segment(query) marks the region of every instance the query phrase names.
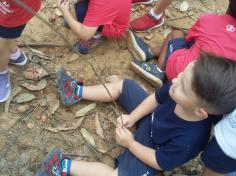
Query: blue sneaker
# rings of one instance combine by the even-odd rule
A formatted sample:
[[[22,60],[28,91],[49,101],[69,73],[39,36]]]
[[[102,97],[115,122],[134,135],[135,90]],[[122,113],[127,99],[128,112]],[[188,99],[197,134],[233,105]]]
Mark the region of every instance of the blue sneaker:
[[[151,84],[156,87],[160,87],[162,86],[164,81],[165,81],[165,72],[158,68],[156,64],[152,64],[144,63],[134,60],[132,61],[131,62],[131,68],[138,74],[146,80]]]
[[[15,60],[10,59],[9,62],[9,64],[20,66],[22,66],[26,64],[28,59],[27,58],[24,53],[25,52],[20,51],[21,53],[21,55]]]
[[[104,37],[99,37],[101,38],[92,38],[89,40],[88,41],[80,40],[77,42],[76,42],[75,46],[74,46],[76,50],[82,54],[86,54],[90,53],[91,50],[96,48],[98,46],[104,41]]]
[[[8,72],[4,74],[0,74],[0,103],[5,102],[9,97],[11,93],[10,78],[9,74]]]
[[[62,167],[61,162],[65,159],[69,159],[69,157],[63,154],[60,150],[54,149],[54,150],[50,152],[47,156],[47,157],[44,162],[43,162],[41,167],[39,171],[36,175],[37,176],[66,176],[66,174],[62,172]]]
[[[66,106],[68,107],[80,101],[82,99],[77,94],[79,87],[80,89],[83,83],[72,78],[66,74],[64,69],[59,69],[59,70],[57,73],[57,81],[58,89],[61,99],[62,103]]]
[[[150,46],[145,42],[130,31],[128,31],[128,35],[127,42],[128,49],[135,59],[139,60],[137,61],[145,62],[155,58],[155,57],[151,52],[150,54],[149,48]]]

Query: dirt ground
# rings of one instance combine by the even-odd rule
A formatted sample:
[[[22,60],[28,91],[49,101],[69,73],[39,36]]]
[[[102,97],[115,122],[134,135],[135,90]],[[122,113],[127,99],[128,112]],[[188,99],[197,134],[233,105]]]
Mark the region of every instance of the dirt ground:
[[[118,114],[116,109],[112,103],[96,103],[96,107],[81,117],[76,118],[76,113],[84,107],[88,107],[93,102],[83,101],[70,108],[65,108],[60,104],[55,81],[57,68],[63,67],[73,76],[82,80],[86,86],[101,83],[89,65],[86,60],[90,61],[101,78],[105,82],[115,78],[109,76],[114,75],[134,79],[144,87],[147,91],[151,92],[156,89],[134,73],[129,66],[132,57],[127,49],[126,41],[126,37],[116,40],[107,40],[98,48],[90,54],[76,57],[73,51],[66,46],[53,46],[64,43],[60,36],[37,18],[33,18],[27,26],[19,43],[23,43],[27,44],[36,51],[26,47],[22,47],[31,60],[24,68],[10,67],[12,88],[21,87],[17,95],[13,97],[9,107],[5,104],[0,104],[0,175],[23,175],[30,176],[35,174],[46,154],[54,148],[58,148],[73,158],[90,161],[100,161],[113,166],[113,161],[124,149],[116,144],[114,137],[114,122]],[[152,31],[144,33],[137,33],[141,38],[150,38],[145,40],[152,45],[161,45],[164,38],[173,27],[180,29],[187,30],[196,20],[201,14],[211,12],[224,13],[228,4],[226,0],[186,0],[190,6],[186,12],[180,12],[177,5],[183,1],[175,0],[166,12],[165,24],[161,27]],[[40,15],[50,23],[55,29],[66,37],[72,45],[76,40],[75,35],[68,29],[64,27],[63,20],[56,8],[56,0],[44,0],[41,10]],[[23,73],[28,69],[34,69],[39,67],[46,70],[49,75],[44,78],[47,82],[46,88],[36,91],[29,90],[22,87],[21,84],[28,83],[36,84],[39,81],[27,79]],[[198,158],[173,171],[162,173],[165,175],[199,175],[202,166]],[[140,16],[152,6],[137,6],[132,8],[132,19]],[[25,93],[33,94],[36,97],[32,101],[21,103],[17,100],[18,96]],[[85,129],[90,133],[86,136],[95,140],[95,148],[86,140],[81,133],[81,129]],[[96,129],[100,125],[95,125],[95,117],[99,119],[104,135],[104,139],[98,136]],[[41,42],[41,46],[32,46],[29,44]],[[35,72],[29,72],[31,76]],[[46,43],[51,46],[44,46]],[[74,130],[69,128],[74,126]]]

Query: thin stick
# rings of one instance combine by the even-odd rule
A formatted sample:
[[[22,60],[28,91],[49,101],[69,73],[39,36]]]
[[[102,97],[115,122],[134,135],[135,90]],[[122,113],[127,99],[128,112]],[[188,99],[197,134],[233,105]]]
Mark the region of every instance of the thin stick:
[[[24,42],[26,43],[18,43],[17,45],[21,47],[28,47],[26,46],[35,47],[67,47],[70,45],[65,44],[55,43],[51,43],[37,42],[38,43],[26,42],[28,43]]]

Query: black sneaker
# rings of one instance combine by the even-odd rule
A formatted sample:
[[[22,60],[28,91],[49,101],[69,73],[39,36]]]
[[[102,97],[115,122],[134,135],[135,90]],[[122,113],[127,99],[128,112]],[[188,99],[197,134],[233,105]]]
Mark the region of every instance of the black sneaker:
[[[131,68],[138,74],[146,80],[151,84],[156,87],[160,87],[162,86],[164,81],[165,81],[165,72],[158,68],[156,64],[152,64],[144,63],[134,60],[132,61],[131,62]]]
[[[128,49],[135,59],[142,62],[145,62],[155,58],[155,57],[149,50],[150,46],[145,42],[130,31],[128,31],[128,35],[127,42]]]

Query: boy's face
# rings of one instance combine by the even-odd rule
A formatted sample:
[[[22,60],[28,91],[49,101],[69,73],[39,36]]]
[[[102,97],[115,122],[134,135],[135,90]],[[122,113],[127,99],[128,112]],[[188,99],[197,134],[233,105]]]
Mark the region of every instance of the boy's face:
[[[191,84],[192,84],[193,71],[194,63],[196,62],[191,62],[185,69],[183,72],[179,73],[178,77],[172,80],[172,85],[169,91],[169,93],[173,100],[184,109],[188,111],[194,111],[197,107],[198,109],[198,101],[197,97],[193,91],[192,88]]]

